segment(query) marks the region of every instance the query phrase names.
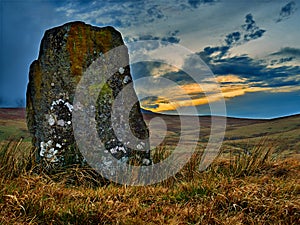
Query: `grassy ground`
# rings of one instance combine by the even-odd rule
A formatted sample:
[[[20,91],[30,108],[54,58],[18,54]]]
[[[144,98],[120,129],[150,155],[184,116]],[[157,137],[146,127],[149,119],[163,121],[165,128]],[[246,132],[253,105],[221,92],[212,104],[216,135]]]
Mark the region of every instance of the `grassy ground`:
[[[27,141],[29,142],[30,140],[25,120],[25,109],[20,108],[14,109],[1,109],[0,107],[0,143],[2,143],[7,140],[12,136],[17,137],[23,137],[26,139],[23,141]]]
[[[104,184],[95,180],[89,169],[81,168],[72,168],[55,175],[48,175],[44,173],[37,173],[37,167],[31,159],[32,149],[28,143],[20,141],[11,141],[1,147],[0,154],[0,224],[298,224],[300,220],[300,161],[293,159],[281,159],[275,158],[265,141],[252,150],[252,155],[241,154],[230,157],[232,158],[220,157],[206,172],[198,172],[197,167],[200,157],[196,154],[182,171],[162,183],[150,186],[134,187],[110,183]]]
[[[300,216],[300,121],[298,116],[268,121],[229,119],[227,125],[225,140],[222,146],[222,154],[205,172],[198,172],[198,166],[200,159],[200,154],[195,154],[187,165],[179,173],[165,181],[155,185],[140,187],[133,187],[104,182],[90,168],[69,168],[54,175],[50,175],[40,171],[33,159],[34,150],[31,146],[24,118],[24,110],[0,111],[0,224],[133,224],[264,224],[300,224]],[[164,145],[154,154],[153,158],[156,162],[165,157],[165,151],[169,150],[178,140],[180,128],[178,118],[165,116],[164,120],[172,127],[168,132],[169,137],[165,140],[171,147]],[[201,118],[201,137],[198,150],[203,149],[208,138],[210,126],[210,118]]]

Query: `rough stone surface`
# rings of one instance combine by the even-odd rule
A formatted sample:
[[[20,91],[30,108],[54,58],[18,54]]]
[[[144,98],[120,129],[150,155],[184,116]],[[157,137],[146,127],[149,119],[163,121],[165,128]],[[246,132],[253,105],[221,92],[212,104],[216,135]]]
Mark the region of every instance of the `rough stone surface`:
[[[38,149],[36,156],[37,161],[47,168],[54,168],[67,166],[71,164],[82,164],[84,160],[76,145],[72,124],[72,114],[74,107],[73,102],[76,88],[86,69],[99,57],[115,47],[124,45],[121,34],[112,27],[105,27],[101,28],[88,25],[82,22],[72,22],[46,31],[41,43],[38,59],[33,62],[30,67],[28,88],[27,89],[27,103],[26,108],[27,124],[33,138],[33,143]],[[118,138],[111,126],[111,108],[115,99],[125,86],[132,83],[132,79],[129,66],[119,68],[119,69],[105,84],[105,88],[103,88],[99,94],[96,107],[96,120],[99,138],[103,141],[108,153],[113,155],[116,159],[129,158],[134,158],[139,160],[141,164],[146,164],[150,162],[149,143],[142,142],[145,146],[137,146],[144,151],[138,151],[131,149],[123,144]],[[132,108],[129,116],[130,124],[130,129],[135,136],[141,139],[147,139],[149,135],[148,130],[141,114],[138,101]],[[138,100],[134,92],[130,97]],[[122,57],[128,60],[128,52]]]

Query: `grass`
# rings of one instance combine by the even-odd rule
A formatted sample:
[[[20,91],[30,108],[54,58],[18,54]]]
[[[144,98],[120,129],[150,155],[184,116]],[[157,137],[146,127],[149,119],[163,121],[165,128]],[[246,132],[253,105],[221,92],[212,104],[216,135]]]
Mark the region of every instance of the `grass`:
[[[242,151],[245,144],[250,144],[251,142],[253,148],[255,148],[256,143],[260,141],[261,137],[268,136],[269,141],[273,143],[274,147],[276,148],[275,151],[281,151],[282,155],[291,156],[296,153],[299,155],[300,151],[300,123],[299,116],[293,116],[289,117],[271,120],[267,120],[251,124],[240,125],[236,126],[227,126],[228,129],[226,131],[225,140],[222,144],[227,148],[238,149],[241,144]]]
[[[0,151],[0,173],[2,180],[5,179],[10,179],[19,176],[19,175],[25,173],[31,166],[32,168],[33,158],[33,149],[31,143],[29,143],[23,142],[24,138],[20,138],[15,140],[16,139],[11,139],[5,142],[3,142],[0,145],[1,150]]]
[[[33,149],[26,142],[10,140],[7,144],[3,144],[0,151],[0,224],[298,224],[300,220],[300,161],[291,158],[283,159],[273,158],[272,149],[267,141],[261,141],[254,149],[248,149],[251,155],[241,153],[230,157],[219,157],[205,172],[199,172],[197,168],[201,154],[195,154],[190,161],[178,174],[158,184],[149,186],[135,187],[102,182],[89,168],[70,168],[54,175],[50,175],[39,171],[38,167],[32,160]],[[158,162],[160,157],[165,157],[166,148],[162,147],[154,154]]]
[[[26,124],[22,121],[5,121],[1,119],[0,120],[0,141],[2,142],[7,140],[12,136],[21,136],[25,137],[25,140],[23,141],[29,142],[30,140],[27,129]]]

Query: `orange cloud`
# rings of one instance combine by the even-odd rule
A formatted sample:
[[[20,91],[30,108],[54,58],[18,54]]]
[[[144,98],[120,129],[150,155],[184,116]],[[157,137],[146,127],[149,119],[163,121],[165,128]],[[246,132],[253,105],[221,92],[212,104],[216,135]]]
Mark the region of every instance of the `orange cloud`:
[[[217,85],[212,83],[204,83],[200,85],[196,83],[181,85],[182,86],[173,87],[167,90],[163,90],[159,95],[160,96],[156,101],[151,103],[142,101],[142,106],[155,112],[171,111],[175,110],[180,107],[184,107],[202,105],[208,104],[214,102],[219,101],[224,98],[232,98],[244,95],[250,92],[259,92],[263,91],[274,92],[288,92],[300,90],[300,87],[291,86],[285,87],[281,87],[275,88],[267,87],[251,86],[253,85],[258,85],[254,83],[247,83],[247,79],[243,78],[233,75],[228,75],[224,76],[219,76],[214,79],[220,83],[219,90],[216,90]],[[151,106],[155,105],[155,108],[151,107]]]
[[[243,78],[238,77],[240,76],[232,75],[221,75],[223,76],[218,76],[215,78],[217,82],[222,83],[230,82],[231,83],[239,83],[239,82],[243,83],[247,81],[247,79]]]
[[[284,87],[272,88],[271,87],[270,92],[275,93],[291,92],[296,91],[300,91],[300,86],[286,86]]]

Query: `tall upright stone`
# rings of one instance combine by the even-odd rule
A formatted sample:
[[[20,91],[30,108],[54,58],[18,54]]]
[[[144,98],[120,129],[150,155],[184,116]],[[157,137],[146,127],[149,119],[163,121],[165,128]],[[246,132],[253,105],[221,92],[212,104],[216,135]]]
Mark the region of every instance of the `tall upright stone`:
[[[112,27],[105,27],[101,28],[89,25],[82,22],[72,22],[46,31],[41,42],[38,59],[33,62],[30,67],[26,106],[27,124],[32,137],[33,144],[38,150],[36,154],[36,160],[48,169],[59,168],[74,164],[83,164],[84,158],[78,150],[74,136],[72,121],[72,114],[75,107],[73,103],[77,85],[90,65],[102,55],[119,46],[124,46],[121,34]],[[150,159],[149,144],[147,140],[149,133],[140,111],[140,106],[135,93],[128,97],[133,98],[135,103],[130,112],[129,119],[130,129],[135,137],[145,141],[142,141],[138,151],[127,146],[120,140],[112,127],[111,121],[111,110],[116,97],[122,92],[123,88],[132,83],[132,79],[129,66],[128,51],[121,53],[120,57],[128,62],[125,67],[120,67],[105,83],[105,88],[103,88],[99,94],[95,111],[98,134],[108,152],[116,158],[120,160],[124,158],[134,158],[138,160],[140,164],[150,164]],[[101,76],[100,72],[94,76]],[[118,63],[118,58],[113,60]]]

